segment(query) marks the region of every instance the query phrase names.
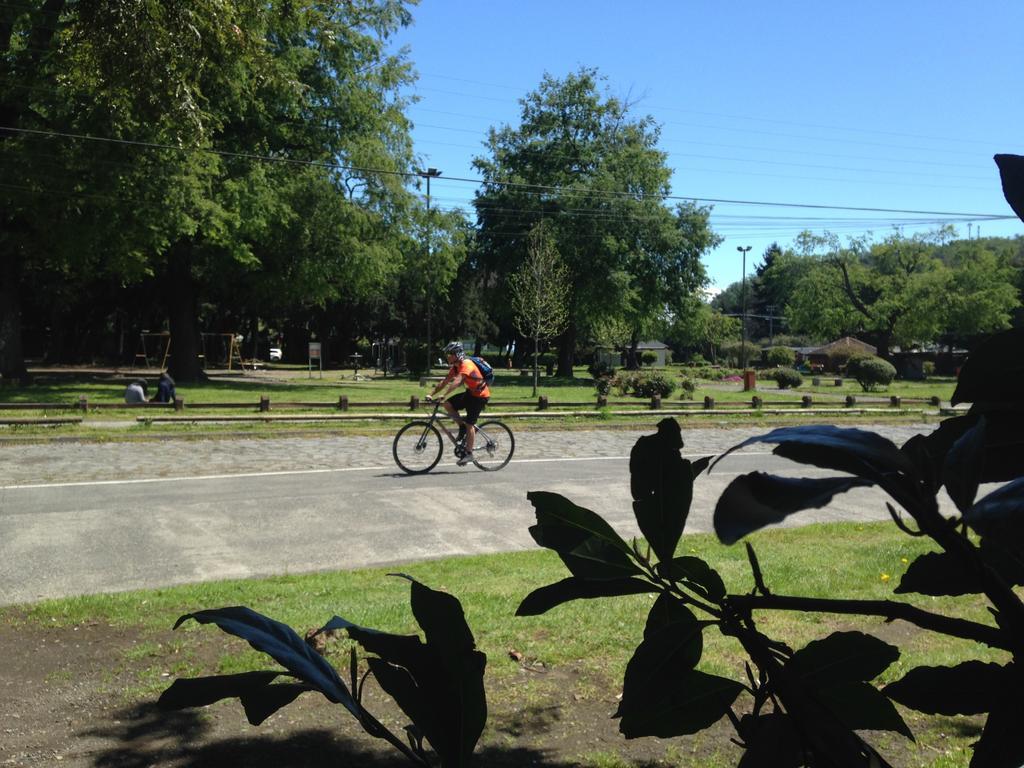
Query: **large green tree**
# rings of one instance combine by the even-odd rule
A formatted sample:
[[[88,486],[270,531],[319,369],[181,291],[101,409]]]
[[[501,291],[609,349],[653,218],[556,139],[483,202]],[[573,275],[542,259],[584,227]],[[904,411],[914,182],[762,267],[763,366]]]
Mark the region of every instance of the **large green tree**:
[[[650,117],[632,118],[628,104],[603,92],[603,80],[594,69],[583,68],[560,79],[546,75],[537,89],[522,99],[519,124],[490,129],[486,143],[488,153],[473,162],[485,180],[474,201],[478,220],[477,259],[481,270],[491,276],[481,282],[494,288],[490,305],[505,317],[512,316],[507,298],[502,296],[504,280],[527,258],[529,234],[542,219],[570,275],[569,322],[558,342],[558,375],[571,376],[575,345],[592,325],[610,316],[629,322],[635,341],[653,319],[663,316],[667,308],[679,305],[707,282],[700,257],[718,241],[708,226],[708,209],[684,202],[672,210],[664,204],[671,174],[658,147],[659,128]]]
[[[954,258],[941,259],[937,250],[951,239],[953,232],[946,228],[933,233],[911,237],[894,234],[875,244],[864,238],[852,239],[847,246],[840,246],[834,237],[802,238],[803,253],[801,273],[786,304],[791,329],[827,337],[859,333],[873,340],[882,356],[888,356],[892,345],[934,341],[951,336],[961,337],[1008,328],[1012,311],[1019,303],[1014,284],[1015,273],[1008,261],[978,247],[957,249]]]
[[[400,90],[412,77],[407,61],[387,52],[387,38],[410,18],[402,0],[366,0],[338,5],[290,0],[157,4],[132,0],[47,1],[38,5],[4,5],[1,43],[5,52],[2,99],[6,125],[0,160],[18,169],[18,190],[9,191],[4,231],[18,234],[0,241],[5,277],[0,293],[5,376],[23,366],[15,338],[18,307],[8,300],[8,287],[28,275],[44,280],[55,271],[103,270],[126,282],[149,277],[158,282],[173,339],[172,371],[184,381],[199,376],[197,316],[203,288],[240,272],[252,306],[262,294],[299,295],[313,305],[372,284],[407,232],[408,210],[414,203],[401,175],[411,169],[412,153]],[[5,77],[24,74],[32,88],[15,89]],[[103,138],[100,142],[69,138],[71,134]]]

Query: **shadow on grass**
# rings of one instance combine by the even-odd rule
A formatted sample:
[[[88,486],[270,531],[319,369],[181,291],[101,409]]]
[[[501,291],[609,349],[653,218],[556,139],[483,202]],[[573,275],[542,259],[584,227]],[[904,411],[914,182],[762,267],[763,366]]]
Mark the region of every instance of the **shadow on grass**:
[[[245,766],[251,768],[334,766],[369,768],[401,768],[412,764],[384,742],[366,737],[361,741],[346,732],[342,723],[337,730],[318,728],[297,729],[285,735],[254,728],[252,736],[211,737],[212,726],[208,717],[200,711],[165,712],[150,704],[114,713],[110,727],[94,729],[78,735],[112,741],[111,746],[94,752],[92,765],[96,768],[147,768],[154,766],[173,768],[221,768],[225,766]],[[473,764],[498,768],[519,768],[523,766],[544,766],[548,768],[569,768],[579,763],[562,761],[543,750],[524,748],[491,746],[477,749]],[[529,725],[524,714],[524,727],[545,729],[541,723]]]

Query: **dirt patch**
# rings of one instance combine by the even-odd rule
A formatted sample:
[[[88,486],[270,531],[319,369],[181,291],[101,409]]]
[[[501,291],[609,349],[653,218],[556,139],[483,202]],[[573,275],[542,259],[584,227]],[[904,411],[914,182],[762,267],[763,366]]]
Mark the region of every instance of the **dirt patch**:
[[[216,633],[145,633],[99,623],[68,627],[42,627],[34,623],[0,623],[0,766],[67,766],[71,768],[117,768],[227,766],[266,768],[288,766],[358,766],[386,768],[408,765],[389,745],[365,735],[342,708],[313,693],[305,694],[259,727],[249,725],[238,702],[222,702],[203,709],[169,713],[156,709],[156,695],[176,677],[213,674],[222,656],[245,647]],[[604,680],[570,666],[550,669],[508,658],[490,658],[490,666],[509,665],[513,672],[488,681],[489,722],[478,750],[477,765],[501,768],[595,766],[646,768],[665,765],[736,765],[741,753],[729,740],[733,730],[725,723],[690,738],[624,740],[613,717],[622,681]],[[945,721],[933,725],[915,718],[910,727],[939,732],[938,746],[912,746],[885,735],[885,753],[896,766],[927,765],[940,754],[962,753],[964,766],[969,759],[961,744],[978,737],[978,723]],[[368,708],[396,733],[401,733],[402,716],[379,691],[367,688]]]
[[[215,673],[220,656],[243,646],[216,633],[175,634],[164,632],[146,634],[98,623],[71,627],[41,627],[31,622],[19,625],[0,624],[0,656],[4,661],[0,681],[0,766],[67,766],[71,768],[142,768],[146,766],[211,766],[242,765],[257,768],[325,765],[383,767],[408,765],[390,746],[363,733],[345,710],[314,693],[306,694],[258,727],[249,725],[238,702],[222,702],[200,710],[169,713],[156,709],[157,692],[179,675],[168,670],[187,665],[185,676]],[[667,765],[666,755],[693,754],[694,745],[677,740],[623,740],[611,716],[617,707],[618,683],[586,678],[573,668],[550,670],[508,659],[490,659],[490,663],[515,665],[516,672],[488,685],[489,721],[479,749],[479,766],[588,766],[620,754],[623,766]],[[398,734],[405,719],[372,685],[365,692],[371,711]]]

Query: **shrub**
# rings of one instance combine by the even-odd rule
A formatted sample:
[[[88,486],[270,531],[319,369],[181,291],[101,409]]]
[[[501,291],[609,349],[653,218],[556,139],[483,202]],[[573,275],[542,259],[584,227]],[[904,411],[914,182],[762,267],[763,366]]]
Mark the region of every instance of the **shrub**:
[[[680,387],[681,391],[680,396],[681,399],[693,399],[696,389],[696,382],[692,379],[684,377],[680,382]]]
[[[720,357],[722,363],[738,368],[741,364],[743,345],[741,341],[723,343],[720,347]],[[748,343],[747,348],[747,357],[749,362],[752,347]]]
[[[772,367],[793,367],[796,359],[795,351],[787,347],[776,346],[768,349],[765,354],[765,360],[767,364]]]
[[[897,371],[889,362],[877,357],[853,357],[848,363],[846,369],[846,375],[851,377],[858,381],[863,391],[868,392],[887,387],[895,377]]]
[[[638,373],[634,372],[629,372],[623,371],[611,379],[611,384],[615,389],[618,395],[623,396],[630,394],[635,388],[636,384],[640,377]]]
[[[934,376],[936,367],[934,361],[923,361],[922,366],[922,371],[925,378],[929,378]]]
[[[610,376],[600,376],[595,379],[595,387],[598,395],[605,397],[609,394],[612,388],[614,379]]]
[[[791,368],[777,368],[767,374],[766,378],[774,379],[780,389],[797,388],[801,386],[803,382],[803,378],[800,373]]]
[[[655,352],[649,351],[643,351],[640,356],[640,365],[650,367],[654,365],[658,362],[658,356]]]
[[[609,378],[615,375],[616,366],[604,360],[596,360],[588,367],[588,371],[594,380],[601,378]]]
[[[837,372],[844,371],[850,364],[853,360],[873,357],[875,356],[858,348],[850,347],[838,347],[829,353],[829,369]]]
[[[677,386],[675,380],[660,372],[653,372],[638,377],[633,389],[633,396],[638,397],[649,398],[657,395],[664,398],[670,396]]]

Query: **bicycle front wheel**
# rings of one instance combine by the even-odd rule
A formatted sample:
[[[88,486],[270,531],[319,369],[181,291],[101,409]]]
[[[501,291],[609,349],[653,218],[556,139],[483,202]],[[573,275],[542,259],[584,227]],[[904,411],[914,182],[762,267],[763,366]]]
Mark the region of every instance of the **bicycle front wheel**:
[[[499,470],[508,464],[514,452],[515,443],[513,435],[510,429],[502,423],[497,421],[489,421],[478,425],[474,444],[473,461],[476,466],[485,471],[494,471]]]
[[[428,472],[438,463],[442,455],[443,447],[441,435],[431,423],[423,421],[414,421],[404,426],[395,437],[393,444],[393,456],[398,466],[406,473],[415,474]]]

